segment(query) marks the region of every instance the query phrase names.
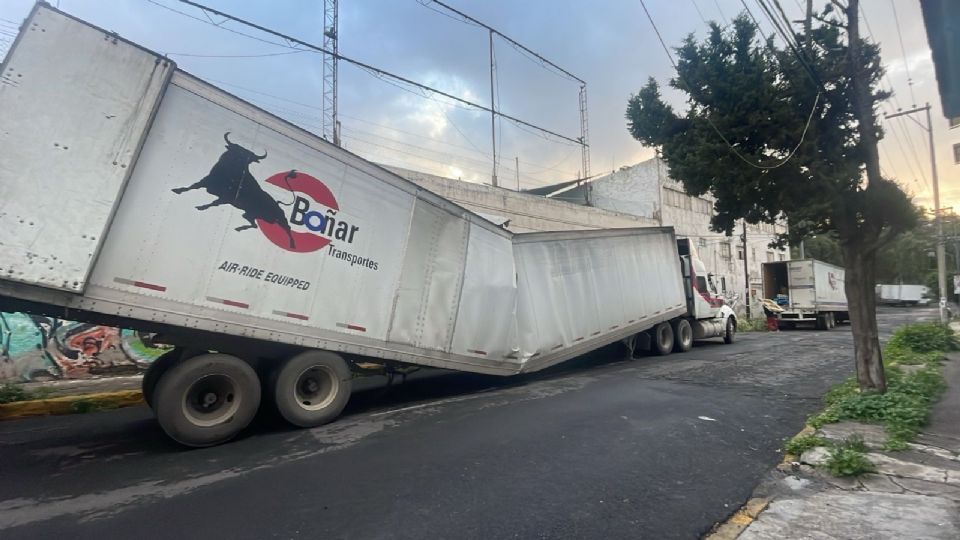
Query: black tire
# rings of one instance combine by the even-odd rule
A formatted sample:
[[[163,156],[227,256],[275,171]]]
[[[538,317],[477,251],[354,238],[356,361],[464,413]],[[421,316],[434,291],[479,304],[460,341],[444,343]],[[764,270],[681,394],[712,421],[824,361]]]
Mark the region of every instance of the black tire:
[[[693,347],[693,332],[691,324],[687,319],[678,319],[673,322],[674,344],[674,352],[687,352]]]
[[[669,322],[663,322],[655,326],[651,331],[651,349],[657,354],[662,356],[670,354],[674,347],[674,334],[672,326]]]
[[[141,386],[143,398],[148,405],[153,409],[153,402],[156,386],[162,375],[181,358],[183,350],[178,347],[164,353],[152,362],[145,372],[142,379]]]
[[[260,382],[253,368],[241,359],[229,355],[208,353],[195,356],[177,363],[160,376],[154,394],[154,409],[160,425],[171,438],[184,445],[194,447],[211,446],[225,442],[233,438],[253,420],[260,403]]]
[[[817,316],[816,323],[816,328],[819,330],[828,331],[830,328],[828,324],[828,319],[827,314],[822,314]]]
[[[736,324],[735,320],[732,316],[728,316],[725,329],[724,336],[724,343],[729,344],[733,344],[736,340]]]
[[[284,419],[295,426],[304,427],[318,426],[332,421],[338,417],[350,398],[352,387],[352,373],[346,362],[339,355],[325,351],[306,351],[291,358],[276,370],[271,378],[273,399],[278,411]]]

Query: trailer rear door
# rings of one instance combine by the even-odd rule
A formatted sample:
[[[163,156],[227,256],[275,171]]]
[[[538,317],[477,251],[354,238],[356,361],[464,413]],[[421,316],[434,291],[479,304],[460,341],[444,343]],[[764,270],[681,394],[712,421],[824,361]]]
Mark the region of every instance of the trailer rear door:
[[[0,228],[3,248],[0,252],[0,275],[6,279],[74,292],[83,292],[91,268],[173,66],[167,60],[39,4],[25,23],[2,68],[0,83],[0,149]]]

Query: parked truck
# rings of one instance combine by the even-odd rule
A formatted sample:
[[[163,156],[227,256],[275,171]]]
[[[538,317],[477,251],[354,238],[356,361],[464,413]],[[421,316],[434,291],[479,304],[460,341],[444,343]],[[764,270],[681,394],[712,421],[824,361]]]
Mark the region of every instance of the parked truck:
[[[690,243],[666,227],[515,234],[181,70],[168,59],[41,3],[24,23],[2,67],[0,151],[0,310],[34,312],[155,333],[154,340],[176,346],[153,363],[143,378],[143,394],[166,434],[188,446],[224,443],[249,424],[261,404],[274,407],[294,426],[316,426],[337,418],[349,398],[353,378],[372,362],[387,370],[417,365],[504,376],[537,371],[610,343],[622,342],[630,352],[647,346],[658,354],[689,350],[694,339],[717,337],[733,342],[738,320],[717,293]]]
[[[827,330],[831,329],[837,324],[849,319],[848,307],[844,286],[844,269],[815,259],[785,261],[762,263],[762,283],[764,298],[773,300],[784,310],[776,314],[782,326],[793,327],[800,323],[814,323],[818,329]]]
[[[908,284],[878,284],[876,288],[878,303],[885,305],[906,306],[924,305],[929,304],[930,300],[928,295],[929,291],[927,287],[922,285]]]

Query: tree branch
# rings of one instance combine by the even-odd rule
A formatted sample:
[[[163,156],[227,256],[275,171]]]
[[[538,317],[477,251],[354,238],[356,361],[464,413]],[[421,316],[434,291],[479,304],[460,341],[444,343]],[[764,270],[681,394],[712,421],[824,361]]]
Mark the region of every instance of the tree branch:
[[[831,3],[839,8],[845,12],[847,10],[847,6],[838,0],[830,0],[830,4]]]
[[[821,16],[817,15],[811,15],[819,21],[834,27],[842,29],[847,29],[848,26],[825,18]]]

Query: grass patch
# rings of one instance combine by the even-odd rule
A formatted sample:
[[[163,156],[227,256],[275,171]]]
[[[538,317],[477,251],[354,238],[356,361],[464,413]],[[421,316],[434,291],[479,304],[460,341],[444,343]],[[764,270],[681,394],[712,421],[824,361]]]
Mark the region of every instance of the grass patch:
[[[47,388],[41,388],[34,390],[29,390],[25,388],[20,384],[12,383],[4,383],[0,385],[0,404],[4,404],[8,403],[44,399],[51,395],[52,390]]]
[[[813,435],[801,435],[791,439],[785,443],[784,448],[785,453],[799,456],[808,450],[820,446],[826,446],[829,444],[827,440]]]
[[[70,406],[73,412],[78,413],[86,413],[105,410],[115,409],[119,407],[114,403],[107,402],[91,399],[79,399],[73,402],[72,402]]]
[[[0,404],[9,403],[19,401],[24,401],[32,399],[30,392],[18,384],[12,383],[5,383],[0,386]]]
[[[737,332],[755,332],[766,331],[766,319],[760,318],[745,318],[737,320]]]
[[[825,396],[826,409],[808,419],[808,424],[816,428],[842,420],[851,420],[883,424],[889,436],[885,448],[889,450],[901,450],[913,438],[926,423],[932,405],[947,386],[940,372],[940,363],[945,352],[957,349],[957,341],[949,327],[934,323],[919,323],[904,326],[896,331],[884,351],[888,388],[886,393],[861,393],[854,377],[832,388]],[[898,367],[902,365],[921,366],[908,372]]]
[[[824,466],[831,474],[838,477],[855,476],[874,471],[875,467],[866,457],[865,453],[867,449],[861,438],[852,438],[831,448],[828,458]]]

